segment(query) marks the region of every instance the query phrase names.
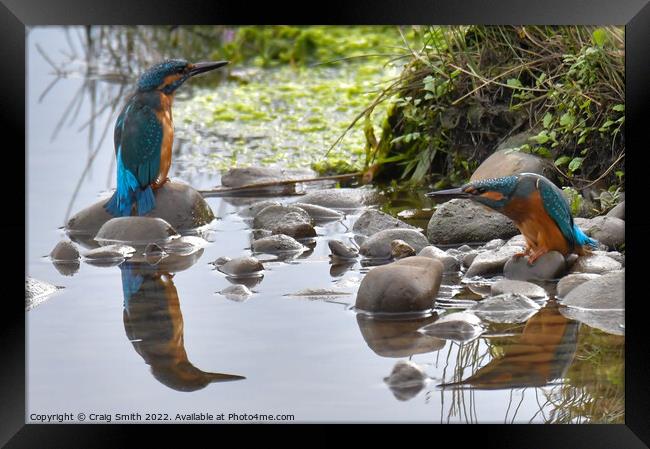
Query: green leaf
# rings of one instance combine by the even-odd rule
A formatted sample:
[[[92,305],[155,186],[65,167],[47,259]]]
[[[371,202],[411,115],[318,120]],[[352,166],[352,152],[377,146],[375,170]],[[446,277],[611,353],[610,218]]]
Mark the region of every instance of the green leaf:
[[[587,136],[586,135],[582,135],[584,136],[580,137],[577,143],[579,145],[583,144],[586,140]]]
[[[625,110],[625,105],[623,104],[618,104],[612,107],[613,110],[619,112],[624,112]]]
[[[585,158],[579,157],[575,157],[577,158],[573,158],[569,164],[568,169],[572,172],[578,170],[581,166],[584,159]]]
[[[536,141],[539,144],[543,144],[549,141],[550,140],[548,134],[547,135],[546,131],[542,131],[537,135],[532,137],[532,139]]]
[[[543,119],[543,126],[548,129],[552,119],[554,119],[553,118],[552,114],[548,113],[546,113]]]
[[[597,28],[592,34],[592,38],[594,43],[600,47],[603,47],[607,39],[607,31],[603,28]]]
[[[523,86],[519,79],[515,78],[511,78],[507,80],[507,85],[513,88],[519,88],[523,87]]]
[[[575,116],[570,112],[565,112],[560,118],[560,125],[564,127],[572,127],[575,121]]]
[[[554,164],[559,167],[560,166],[567,164],[571,159],[571,157],[567,156],[561,156],[556,160]]]
[[[543,146],[542,146],[535,149],[535,154],[536,154],[541,157],[550,159],[552,156],[552,154],[549,149]]]

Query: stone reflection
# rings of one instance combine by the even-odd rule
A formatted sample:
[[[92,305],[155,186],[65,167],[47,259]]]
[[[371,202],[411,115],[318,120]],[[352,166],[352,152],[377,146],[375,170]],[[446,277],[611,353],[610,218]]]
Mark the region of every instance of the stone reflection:
[[[440,385],[444,388],[468,387],[476,389],[500,389],[544,386],[555,380],[564,378],[574,359],[577,347],[579,323],[566,318],[558,312],[557,306],[550,305],[539,310],[526,324],[521,335],[490,340],[491,352],[502,355],[494,358],[484,366],[475,371],[472,375],[464,380]]]
[[[244,379],[243,376],[203,371],[192,364],[188,359],[184,344],[183,331],[183,321],[177,289],[174,285],[171,268],[176,268],[178,272],[192,265],[201,256],[196,254],[187,257],[171,256],[166,258],[159,264],[154,266],[141,262],[128,261],[120,265],[124,298],[123,320],[126,334],[136,351],[151,368],[151,372],[158,381],[172,389],[187,392],[202,389],[211,383]]]

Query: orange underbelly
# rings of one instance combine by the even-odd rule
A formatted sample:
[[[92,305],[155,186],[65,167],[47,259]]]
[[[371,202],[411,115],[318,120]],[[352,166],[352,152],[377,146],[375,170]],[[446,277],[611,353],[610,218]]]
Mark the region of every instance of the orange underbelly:
[[[534,251],[538,250],[549,251],[557,251],[565,255],[569,253],[569,246],[565,238],[557,225],[545,210],[539,192],[535,192],[528,198],[524,199],[516,198],[512,200],[504,210],[505,214],[514,221],[520,231],[525,238],[530,248]]]
[[[174,132],[171,111],[171,99],[161,93],[161,101],[162,105],[161,112],[158,112],[157,115],[162,125],[163,135],[161,147],[160,166],[158,175],[153,187],[156,188],[161,186],[166,181],[171,164],[173,141],[173,136]]]

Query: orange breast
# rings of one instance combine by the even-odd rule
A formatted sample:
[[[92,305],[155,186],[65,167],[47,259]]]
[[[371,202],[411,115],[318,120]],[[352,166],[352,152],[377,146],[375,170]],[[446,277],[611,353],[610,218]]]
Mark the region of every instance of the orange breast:
[[[162,125],[163,131],[163,136],[161,148],[161,156],[159,174],[153,186],[155,188],[160,187],[166,180],[171,165],[171,161],[173,141],[173,124],[171,108],[173,98],[161,92],[160,94],[161,104],[161,109],[156,113],[159,120]]]
[[[544,208],[539,192],[535,191],[529,198],[522,198],[516,197],[508,203],[504,209],[504,214],[513,220],[525,238],[529,246],[534,250],[541,249],[545,251],[550,251],[555,250],[565,255],[569,253],[569,248],[566,240],[557,225],[548,214]]]

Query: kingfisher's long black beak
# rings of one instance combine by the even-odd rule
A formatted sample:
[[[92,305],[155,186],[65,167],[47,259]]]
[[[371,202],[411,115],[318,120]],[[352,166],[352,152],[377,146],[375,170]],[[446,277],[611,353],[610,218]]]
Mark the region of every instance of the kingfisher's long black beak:
[[[427,197],[431,197],[435,199],[442,199],[447,200],[445,199],[462,198],[469,198],[470,194],[463,191],[462,188],[455,188],[453,189],[443,190],[432,192],[426,194]]]
[[[209,71],[228,65],[229,61],[217,61],[215,62],[200,62],[193,64],[190,70],[190,76],[193,76]]]

